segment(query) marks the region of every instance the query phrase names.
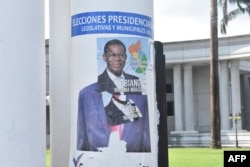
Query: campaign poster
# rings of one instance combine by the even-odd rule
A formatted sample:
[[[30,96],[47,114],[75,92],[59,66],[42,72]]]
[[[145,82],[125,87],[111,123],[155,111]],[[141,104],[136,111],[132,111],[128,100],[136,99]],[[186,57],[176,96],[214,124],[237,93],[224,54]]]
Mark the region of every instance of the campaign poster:
[[[97,49],[96,57],[98,64],[98,73],[97,82],[90,84],[80,90],[78,102],[77,127],[77,141],[76,150],[86,152],[80,155],[80,159],[75,159],[75,164],[80,163],[84,164],[89,163],[96,163],[103,164],[107,163],[107,166],[114,164],[114,166],[121,165],[121,162],[127,163],[130,162],[130,166],[139,166],[144,163],[134,159],[137,157],[129,158],[128,153],[150,153],[151,151],[148,101],[146,87],[146,72],[150,58],[148,38],[134,37],[102,37],[97,39]],[[113,157],[114,153],[116,158]],[[86,159],[83,157],[89,157]]]
[[[153,35],[152,16],[146,12],[142,13],[123,9],[118,11],[114,3],[105,6],[111,9],[93,11],[94,5],[89,1],[90,9],[85,12],[80,12],[79,5],[74,7],[76,12],[73,12],[71,20],[72,34],[72,52],[71,65],[72,105],[71,134],[70,167],[155,167],[157,164],[157,116],[155,99],[154,78],[152,74],[154,73],[152,65],[153,64],[152,43]],[[129,7],[126,0],[120,2],[127,5],[121,5],[122,8]],[[146,0],[151,4],[152,0]]]

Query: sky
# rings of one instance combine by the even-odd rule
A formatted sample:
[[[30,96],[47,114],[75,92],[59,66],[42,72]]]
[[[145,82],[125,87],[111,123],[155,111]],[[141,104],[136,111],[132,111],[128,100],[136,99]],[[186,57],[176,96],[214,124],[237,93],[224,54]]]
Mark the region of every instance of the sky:
[[[163,42],[168,42],[181,41],[201,39],[206,39],[210,37],[210,0],[154,0],[154,39]],[[221,34],[218,26],[218,36],[221,37],[235,36],[236,35],[250,34],[250,17],[246,14],[238,17],[234,20],[230,22],[227,28],[227,34],[225,35]],[[46,27],[45,38],[49,38],[48,21],[48,1],[50,0],[45,0],[46,8],[45,7],[46,19]],[[218,21],[220,21],[222,17],[221,18],[222,12],[220,6],[218,9]],[[233,6],[229,10],[234,8]]]
[[[210,38],[210,0],[154,0],[154,31],[155,39],[163,42],[182,41],[189,40]],[[246,34],[250,34],[250,17],[246,14],[241,16],[240,16],[230,22],[227,28],[227,34],[225,35],[221,34],[218,26],[218,36],[223,37],[239,35]],[[221,6],[218,9],[218,21],[220,21],[222,17]],[[235,8],[231,6],[229,10]]]

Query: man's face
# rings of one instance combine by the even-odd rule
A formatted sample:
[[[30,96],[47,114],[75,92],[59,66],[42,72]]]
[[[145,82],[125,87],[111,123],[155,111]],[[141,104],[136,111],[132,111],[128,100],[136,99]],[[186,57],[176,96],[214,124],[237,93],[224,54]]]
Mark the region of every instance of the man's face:
[[[107,64],[107,66],[108,70],[114,74],[114,75],[119,76],[122,74],[122,71],[125,65],[126,59],[126,54],[124,49],[123,46],[114,44],[116,45],[111,45],[110,44],[109,49],[106,54],[103,55],[104,60]]]

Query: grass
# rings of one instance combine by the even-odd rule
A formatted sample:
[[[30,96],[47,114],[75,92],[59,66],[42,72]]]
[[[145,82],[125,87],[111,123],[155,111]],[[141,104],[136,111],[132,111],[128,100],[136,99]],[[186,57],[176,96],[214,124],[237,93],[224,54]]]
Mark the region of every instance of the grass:
[[[50,154],[50,150],[48,148],[46,151],[46,167],[50,167],[50,163],[51,159]]]
[[[169,153],[169,167],[223,167],[223,159],[224,151],[227,150],[234,151],[245,150],[250,151],[250,148],[224,148],[220,149],[202,148],[169,148],[168,155]],[[46,167],[50,167],[50,150],[46,150]]]
[[[169,149],[169,163],[170,167],[222,167],[223,165],[223,150],[213,150],[209,148],[175,148],[173,149]]]
[[[224,165],[224,151],[227,150],[233,151],[238,150],[250,150],[250,148],[224,148],[220,149],[202,148],[170,148],[169,151],[169,167],[223,167]]]

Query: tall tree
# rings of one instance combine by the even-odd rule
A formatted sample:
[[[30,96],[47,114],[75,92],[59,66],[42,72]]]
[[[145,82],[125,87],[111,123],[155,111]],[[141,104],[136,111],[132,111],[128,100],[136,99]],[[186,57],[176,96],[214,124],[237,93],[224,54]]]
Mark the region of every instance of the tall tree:
[[[215,149],[220,148],[221,148],[221,144],[220,125],[220,112],[219,91],[219,87],[218,66],[218,17],[217,0],[210,0],[210,29],[210,80],[210,88],[211,96],[210,94],[211,120],[211,148]]]
[[[228,26],[228,22],[232,20],[238,16],[245,13],[249,15],[250,17],[250,0],[219,0],[219,3],[223,10],[223,18],[221,19],[220,26],[221,33],[226,34],[226,27]],[[237,6],[237,8],[233,10],[228,13],[228,3]]]

